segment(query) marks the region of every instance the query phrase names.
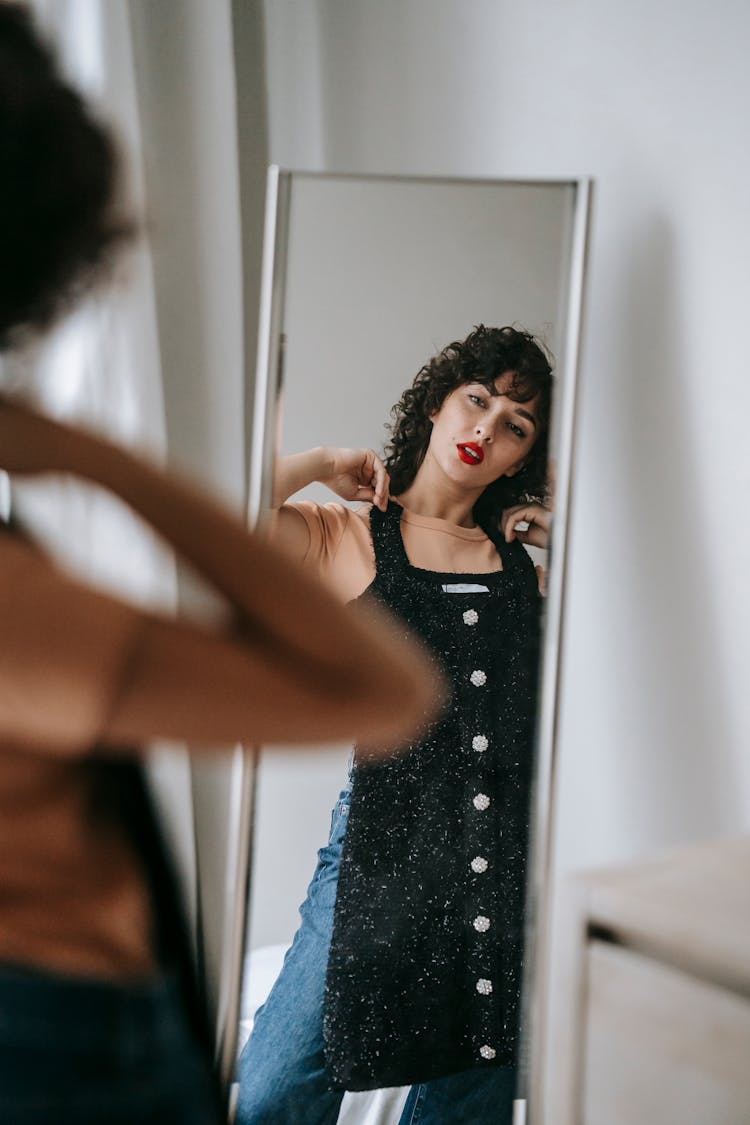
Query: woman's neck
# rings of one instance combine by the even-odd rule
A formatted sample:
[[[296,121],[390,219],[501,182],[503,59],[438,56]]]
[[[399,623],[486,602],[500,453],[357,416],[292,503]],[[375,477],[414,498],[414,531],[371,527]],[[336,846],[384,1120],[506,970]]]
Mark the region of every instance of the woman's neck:
[[[445,476],[438,467],[433,465],[425,458],[411,485],[396,498],[401,505],[416,514],[430,518],[441,519],[460,527],[474,528],[476,523],[473,517],[473,508],[482,491],[468,493]]]

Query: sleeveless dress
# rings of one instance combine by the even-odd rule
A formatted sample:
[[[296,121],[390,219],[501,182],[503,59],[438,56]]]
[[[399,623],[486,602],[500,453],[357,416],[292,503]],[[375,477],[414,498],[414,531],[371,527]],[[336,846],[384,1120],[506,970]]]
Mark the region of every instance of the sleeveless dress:
[[[477,575],[436,573],[411,566],[400,533],[401,507],[391,501],[385,513],[373,508],[370,519],[377,575],[363,597],[377,598],[422,639],[453,690],[449,706],[408,752],[372,762],[363,746],[356,749],[351,811],[343,848],[327,973],[323,1026],[326,1066],[334,1084],[349,1091],[420,1083],[471,1068],[515,1065],[517,1050],[533,737],[538,670],[540,597],[533,563],[520,543],[506,544],[498,532],[485,528],[502,559],[503,571]]]

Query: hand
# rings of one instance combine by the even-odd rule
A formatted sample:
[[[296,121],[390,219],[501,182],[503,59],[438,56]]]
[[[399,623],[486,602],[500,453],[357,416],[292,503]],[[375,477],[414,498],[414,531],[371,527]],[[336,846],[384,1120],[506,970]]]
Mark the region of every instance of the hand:
[[[326,474],[318,479],[343,499],[350,500],[370,501],[381,510],[385,510],[389,497],[389,489],[390,479],[382,461],[372,449],[356,449],[336,448],[328,451],[328,462]]]
[[[513,506],[502,513],[500,524],[506,542],[510,543],[514,539],[526,545],[542,548],[548,548],[552,512],[539,503],[531,503]],[[521,523],[527,523],[528,527],[524,529],[517,527]]]

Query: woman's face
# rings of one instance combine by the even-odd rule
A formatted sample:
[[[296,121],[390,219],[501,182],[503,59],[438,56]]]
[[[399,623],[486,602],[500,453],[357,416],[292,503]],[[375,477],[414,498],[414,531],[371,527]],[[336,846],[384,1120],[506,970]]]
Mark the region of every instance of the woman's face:
[[[480,491],[500,477],[513,475],[522,468],[536,440],[538,427],[537,415],[538,395],[527,402],[514,402],[506,393],[512,384],[513,374],[508,372],[494,380],[495,394],[481,382],[463,384],[449,394],[431,420],[433,424],[427,455],[436,461],[450,479]]]

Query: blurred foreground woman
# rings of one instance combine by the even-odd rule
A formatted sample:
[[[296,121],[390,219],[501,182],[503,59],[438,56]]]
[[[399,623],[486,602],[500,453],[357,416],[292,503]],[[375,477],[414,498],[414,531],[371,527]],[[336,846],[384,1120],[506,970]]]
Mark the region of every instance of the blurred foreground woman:
[[[14,523],[0,525],[0,1121],[5,1125],[27,1123],[141,1125],[218,1121],[218,1103],[210,1075],[208,1039],[192,977],[180,905],[141,774],[137,749],[156,737],[214,744],[359,738],[395,745],[435,707],[436,690],[420,651],[403,638],[396,643],[384,619],[350,612],[196,488],[90,433],[51,420],[16,400],[0,397],[0,468],[12,474],[70,473],[111,491],[151,524],[227,603],[227,625],[211,629],[141,611],[65,575]],[[105,269],[115,249],[131,236],[131,224],[114,210],[119,184],[113,143],[61,76],[22,7],[0,2],[0,349],[7,351],[42,329]]]

